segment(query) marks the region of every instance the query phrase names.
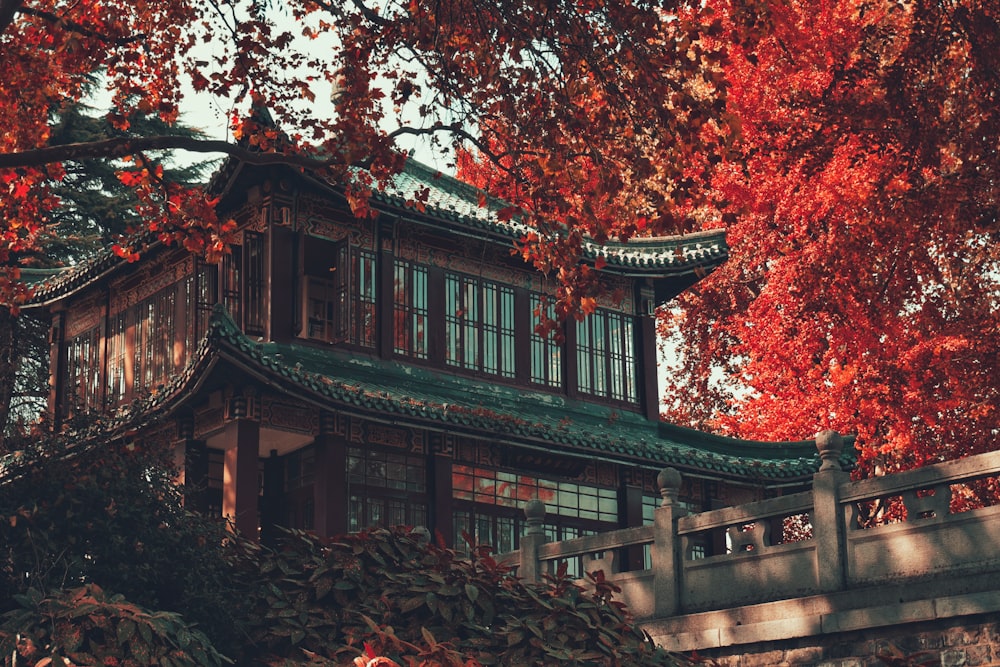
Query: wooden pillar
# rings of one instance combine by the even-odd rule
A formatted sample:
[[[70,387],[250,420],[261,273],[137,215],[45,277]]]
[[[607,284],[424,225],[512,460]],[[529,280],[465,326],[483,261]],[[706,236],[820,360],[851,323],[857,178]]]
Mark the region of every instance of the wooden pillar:
[[[183,488],[183,500],[185,508],[197,512],[207,512],[208,503],[206,492],[208,481],[208,456],[205,442],[194,438],[194,424],[192,415],[188,414],[177,418],[177,439],[175,443],[175,457],[178,474],[176,482]]]
[[[185,442],[184,497],[185,507],[197,512],[207,513],[208,509],[207,489],[208,485],[208,451],[204,441],[191,439]]]
[[[659,421],[661,397],[659,391],[657,369],[657,353],[655,303],[652,287],[642,287],[639,291],[635,332],[637,356],[634,370],[643,410],[647,419],[654,421]]]
[[[50,362],[49,367],[49,394],[48,405],[50,422],[54,430],[59,430],[64,416],[64,405],[66,398],[66,391],[64,379],[65,355],[63,347],[65,319],[65,311],[53,313],[49,339]]]
[[[625,482],[619,486],[619,504],[620,524],[622,528],[633,527],[643,526],[643,490],[641,486]],[[618,559],[621,564],[620,571],[639,571],[644,569],[645,565],[644,549],[642,545],[633,545],[622,549]]]
[[[431,440],[431,454],[428,461],[428,470],[430,498],[431,505],[429,515],[430,530],[439,534],[441,539],[445,545],[455,545],[454,522],[454,512],[452,474],[452,467],[454,448],[452,437],[444,434],[436,434]]]
[[[334,415],[322,414],[320,418],[320,431],[314,442],[315,452],[315,471],[313,488],[314,496],[314,529],[320,537],[330,537],[348,533],[347,518],[348,499],[347,490],[347,459],[345,442],[334,434]]]
[[[223,516],[231,521],[235,530],[247,538],[256,541],[258,537],[258,501],[259,491],[258,470],[260,431],[259,423],[246,417],[246,397],[233,397],[232,401],[235,418],[226,424],[222,437],[224,449],[223,492]]]
[[[261,542],[266,545],[274,545],[278,537],[277,526],[286,525],[283,509],[284,489],[284,474],[283,462],[278,456],[277,450],[271,449],[269,457],[264,460],[263,471],[263,487],[260,502],[260,522]]]
[[[380,358],[389,359],[393,357],[395,344],[394,315],[394,305],[396,301],[395,280],[394,228],[390,221],[379,222],[377,249],[379,253],[376,270],[376,304],[377,352]]]
[[[427,301],[428,317],[425,327],[425,335],[427,339],[427,349],[428,359],[434,364],[440,366],[445,365],[446,348],[446,341],[445,312],[447,300],[445,274],[444,269],[432,265],[428,268],[427,281]]]

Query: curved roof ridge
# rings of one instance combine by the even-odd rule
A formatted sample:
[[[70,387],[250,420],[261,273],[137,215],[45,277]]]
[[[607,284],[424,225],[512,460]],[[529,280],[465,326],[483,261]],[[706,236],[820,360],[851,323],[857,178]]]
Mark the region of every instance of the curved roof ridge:
[[[259,375],[270,377],[274,386],[307,396],[313,401],[332,401],[355,409],[393,419],[412,419],[480,437],[490,434],[530,448],[556,442],[587,456],[609,456],[621,462],[630,459],[650,465],[664,465],[747,478],[801,479],[814,473],[819,467],[819,457],[812,440],[795,443],[758,443],[714,435],[675,425],[646,422],[643,417],[556,396],[540,410],[498,399],[495,403],[477,399],[479,382],[471,378],[448,376],[453,386],[443,386],[440,381],[442,374],[432,369],[409,369],[405,372],[380,359],[359,361],[351,356],[304,346],[256,342],[240,331],[226,311],[218,305],[213,311],[207,336],[229,362],[239,364]],[[463,393],[455,389],[461,384],[469,385]]]

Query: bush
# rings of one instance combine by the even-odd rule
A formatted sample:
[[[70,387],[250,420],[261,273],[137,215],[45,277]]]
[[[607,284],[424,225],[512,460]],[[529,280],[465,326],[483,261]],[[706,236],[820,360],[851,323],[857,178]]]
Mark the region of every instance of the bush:
[[[165,451],[106,441],[75,449],[48,445],[5,460],[0,479],[0,655],[18,654],[30,666],[67,659],[74,664],[218,665],[226,654],[242,665],[375,664],[434,667],[531,665],[642,666],[675,665],[676,661],[633,625],[622,605],[612,598],[616,590],[598,574],[584,589],[561,572],[538,585],[522,583],[509,566],[494,560],[488,547],[473,547],[470,559],[434,543],[423,533],[403,528],[373,530],[328,541],[290,530],[275,550],[248,543],[227,532],[223,523],[185,511]]]
[[[89,584],[47,597],[34,590],[16,597],[22,608],[6,612],[0,623],[0,655],[16,655],[17,663],[40,667],[51,664],[98,665],[112,667],[159,665],[163,667],[219,667],[224,661],[204,634],[188,625],[179,615],[165,612],[153,613],[128,602],[121,595],[107,596],[97,585]]]
[[[474,547],[472,559],[458,558],[454,551],[429,543],[421,533],[401,528],[372,530],[326,543],[308,534],[294,531],[277,551],[261,553],[252,635],[257,638],[257,650],[272,664],[326,659],[340,664],[362,654],[365,646],[402,664],[417,665],[673,665],[678,663],[632,624],[622,604],[611,599],[616,589],[598,574],[586,589],[567,578],[564,571],[540,585],[525,584],[515,576],[510,567],[494,560],[486,547]]]
[[[183,509],[182,497],[165,456],[155,448],[111,442],[94,443],[87,448],[73,449],[54,441],[7,458],[0,486],[0,603],[0,614],[13,608],[14,597],[33,591],[51,592],[92,584],[148,609],[176,612],[211,636],[219,650],[232,654],[244,641],[240,620],[244,616],[237,603],[242,599],[237,553],[240,547],[220,520],[211,520]]]

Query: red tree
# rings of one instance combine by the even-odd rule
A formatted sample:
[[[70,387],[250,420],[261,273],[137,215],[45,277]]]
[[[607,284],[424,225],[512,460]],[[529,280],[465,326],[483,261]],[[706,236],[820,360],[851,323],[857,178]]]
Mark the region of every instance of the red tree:
[[[731,135],[717,117],[723,95],[716,51],[706,48],[705,36],[722,25],[699,15],[666,21],[663,9],[642,2],[597,0],[553,2],[443,0],[377,3],[294,0],[277,9],[255,0],[218,3],[213,0],[78,0],[0,0],[0,216],[5,222],[0,265],[7,267],[0,289],[1,300],[15,305],[24,295],[16,285],[18,257],[37,246],[49,223],[47,213],[56,203],[45,184],[60,178],[62,162],[87,158],[122,159],[122,180],[139,191],[145,227],[165,239],[207,253],[223,251],[227,227],[213,215],[213,203],[204,192],[167,183],[147,152],[155,150],[220,151],[253,163],[280,162],[311,169],[349,184],[348,193],[357,213],[367,213],[367,195],[400,169],[406,156],[396,141],[412,134],[430,136],[445,149],[468,141],[501,166],[513,187],[525,189],[524,221],[565,220],[568,226],[544,231],[551,242],[570,237],[559,263],[573,265],[572,239],[577,227],[597,236],[636,228],[641,220],[673,221],[676,206],[704,198],[705,163],[691,161],[691,155],[719,155]],[[48,146],[49,126],[63,101],[82,98],[88,78],[99,72],[114,96],[113,120],[123,129],[135,110],[175,120],[186,103],[184,81],[234,110],[233,142],[199,140],[176,136],[110,138],[72,146]],[[562,196],[589,181],[598,196],[629,215],[610,215],[611,208]],[[274,127],[241,120],[252,106],[267,108],[276,122]],[[332,99],[327,109],[315,100]]]
[[[737,155],[717,171],[713,184],[722,203],[717,220],[727,222],[731,261],[683,298],[661,321],[661,331],[678,345],[677,382],[667,387],[667,418],[752,438],[801,438],[826,427],[859,434],[863,469],[907,467],[992,448],[1000,422],[1000,303],[1000,253],[997,249],[1000,128],[1000,26],[996,3],[964,0],[951,3],[775,0],[751,16],[738,2],[718,7],[729,28],[755,31],[752,44],[729,43],[729,110],[739,118],[742,134]]]

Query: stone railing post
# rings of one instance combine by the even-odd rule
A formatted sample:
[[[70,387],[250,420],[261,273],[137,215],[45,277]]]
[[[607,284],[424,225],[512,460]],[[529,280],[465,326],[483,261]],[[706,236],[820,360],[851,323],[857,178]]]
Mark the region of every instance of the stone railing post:
[[[681,610],[681,602],[680,598],[683,557],[680,541],[676,532],[676,520],[688,512],[678,504],[677,498],[681,483],[681,475],[676,469],[668,467],[660,471],[656,479],[663,499],[661,506],[654,511],[654,541],[652,545],[652,562],[655,609],[655,615],[659,618],[676,615]]]
[[[843,437],[834,430],[824,430],[816,435],[816,444],[822,463],[813,480],[813,512],[811,517],[816,547],[816,582],[821,591],[833,591],[845,589],[847,576],[846,557],[847,553],[844,515],[840,508],[839,497],[840,486],[849,480],[849,475],[842,469],[839,460],[843,447]]]
[[[536,498],[525,504],[524,510],[527,525],[525,533],[521,538],[519,547],[520,561],[518,576],[526,582],[540,582],[542,571],[542,564],[539,559],[538,554],[539,547],[548,541],[544,531],[544,519],[546,511],[544,503]]]

